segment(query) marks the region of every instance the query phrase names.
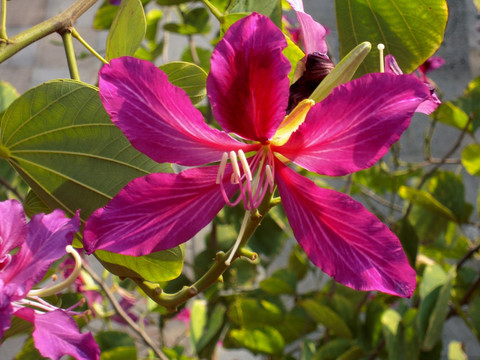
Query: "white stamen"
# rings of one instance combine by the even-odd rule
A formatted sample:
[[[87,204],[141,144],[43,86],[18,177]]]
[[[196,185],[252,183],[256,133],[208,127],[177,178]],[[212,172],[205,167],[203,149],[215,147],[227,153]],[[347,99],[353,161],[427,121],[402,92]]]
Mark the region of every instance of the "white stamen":
[[[268,183],[270,186],[272,188],[274,184],[274,178],[272,170],[270,166],[270,165],[267,164],[265,167],[265,171]]]
[[[223,153],[221,161],[219,166],[219,170],[217,174],[216,184],[220,184],[221,180],[223,177],[228,159],[228,155],[225,151],[225,153]]]
[[[62,282],[53,286],[44,289],[30,290],[27,296],[33,296],[44,297],[54,295],[66,288],[75,281],[78,277],[81,271],[82,260],[78,252],[70,245],[66,245],[66,252],[71,254],[75,260],[75,267],[69,277]]]
[[[235,152],[231,150],[230,155],[230,159],[232,166],[233,170],[233,174],[235,174],[235,179],[234,183],[239,183],[241,178],[241,176],[240,169],[238,165],[237,156]]]
[[[236,241],[231,251],[229,256],[225,262],[225,266],[230,266],[233,258],[238,248],[243,237],[243,235],[245,231],[246,225],[250,216],[250,215],[249,211],[246,211],[240,230]]]
[[[247,179],[248,181],[252,181],[252,176],[251,171],[244,153],[243,150],[239,150],[238,153],[238,157],[242,165],[242,167],[245,173],[246,173]]]
[[[377,46],[378,51],[379,49],[380,59],[380,72],[383,73],[385,72],[384,62],[384,58],[383,51],[385,49],[385,45],[381,43],[380,42]]]

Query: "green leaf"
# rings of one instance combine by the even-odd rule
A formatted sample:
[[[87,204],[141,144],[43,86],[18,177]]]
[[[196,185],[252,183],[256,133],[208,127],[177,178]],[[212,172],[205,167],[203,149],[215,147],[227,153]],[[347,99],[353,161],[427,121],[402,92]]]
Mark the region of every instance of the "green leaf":
[[[41,356],[39,352],[36,348],[34,344],[33,339],[32,337],[29,337],[25,342],[24,346],[14,359],[17,360],[43,360],[46,359],[42,356]]]
[[[137,351],[135,347],[124,347],[120,346],[110,350],[102,351],[100,356],[100,360],[127,360],[136,359],[137,357]]]
[[[0,114],[7,109],[7,108],[19,95],[16,89],[9,83],[4,81],[0,81]]]
[[[184,244],[174,248],[152,253],[148,255],[135,257],[136,256],[122,255],[98,249],[95,253],[96,257],[100,260],[105,268],[114,274],[120,277],[140,278],[153,283],[168,281],[177,278],[181,273],[183,267],[184,253]]]
[[[467,222],[472,210],[471,205],[465,202],[465,189],[462,177],[451,172],[447,171],[437,171],[435,175],[430,180],[427,187],[432,196],[436,199],[443,205],[448,208],[459,222]]]
[[[303,341],[302,346],[302,350],[301,359],[299,360],[312,360],[316,350],[316,343],[311,340],[307,339]]]
[[[287,47],[283,50],[283,54],[286,56],[289,61],[291,65],[291,69],[289,74],[288,76],[291,82],[292,82],[293,79],[295,74],[296,67],[299,61],[305,57],[305,56],[304,52],[300,49],[300,47],[291,40],[289,36],[286,36],[287,43]]]
[[[273,295],[288,294],[295,294],[296,290],[296,286],[297,280],[296,275],[294,271],[290,269],[280,269],[275,272],[272,276],[261,281],[259,285],[261,289],[268,293]]]
[[[140,0],[122,0],[117,13],[114,19],[109,33],[107,38],[106,49],[106,56],[107,60],[124,56],[132,56],[139,47],[145,36],[146,30],[146,19],[143,6]]]
[[[281,29],[282,6],[280,0],[263,1],[253,0],[232,0],[226,11],[230,14],[235,13],[247,13],[256,12],[267,16]]]
[[[303,308],[299,306],[295,306],[283,316],[283,321],[279,324],[275,325],[275,327],[281,334],[287,344],[297,340],[302,337],[311,332],[315,330],[316,325],[309,317],[307,313]]]
[[[392,309],[387,309],[382,315],[381,321],[383,326],[383,331],[385,338],[387,351],[389,356],[389,359],[394,360],[400,360],[405,359],[404,347],[404,327],[402,323],[402,318],[399,313]]]
[[[206,9],[202,7],[198,7],[188,11],[184,13],[183,21],[184,22],[180,24],[176,23],[168,23],[164,25],[164,30],[185,35],[204,34],[208,33],[211,27],[209,21],[210,15]]]
[[[264,299],[250,298],[239,298],[230,305],[227,313],[230,320],[235,324],[242,327],[253,327],[259,325],[275,325],[281,323],[284,315],[281,309],[276,305]]]
[[[328,307],[320,304],[312,300],[306,300],[301,303],[301,305],[307,312],[312,319],[319,324],[324,326],[331,331],[341,338],[352,339],[352,334],[347,324],[343,321],[341,317]]]
[[[115,6],[110,4],[110,0],[104,0],[102,4],[95,14],[93,25],[94,29],[99,30],[107,30],[110,28],[113,21],[118,10],[119,6]]]
[[[190,338],[195,351],[197,354],[201,350],[198,346],[202,338],[207,321],[207,302],[204,300],[194,300],[191,310],[190,325]]]
[[[398,237],[407,256],[410,264],[413,267],[415,267],[416,260],[418,249],[419,239],[414,227],[409,222],[408,218],[402,218],[397,221],[394,225],[394,232]]]
[[[360,73],[379,72],[379,54],[376,48],[377,43],[384,43],[386,54],[393,54],[405,74],[413,71],[435,53],[442,43],[448,17],[448,9],[446,0],[427,0],[423,1],[399,0],[386,1],[382,0],[335,0],[336,13],[339,36],[341,58],[361,42],[368,41],[374,44],[375,49],[367,58],[360,68]]]
[[[24,200],[23,203],[24,210],[27,216],[31,218],[33,215],[41,213],[49,213],[52,211],[36,194],[36,193],[30,190]]]
[[[199,61],[199,66],[208,74],[210,70],[210,59],[212,54],[212,50],[204,48],[196,47],[195,50],[197,54]],[[194,60],[191,52],[190,47],[186,47],[182,54],[181,59],[183,61],[190,63],[194,63]]]
[[[195,302],[192,308],[192,315],[190,323],[191,329],[191,338],[193,342],[196,353],[199,354],[214,338],[221,330],[224,322],[224,317],[226,310],[224,306],[220,304],[215,307],[210,315],[207,318],[207,303],[204,302],[196,307],[200,309],[195,308]],[[199,310],[199,316],[194,316],[194,311]],[[203,323],[203,329],[199,325]]]
[[[236,329],[231,330],[229,334],[230,338],[236,342],[239,345],[246,348],[254,353],[262,353],[272,355],[281,354],[285,345],[282,336],[275,328],[268,326],[259,327]]]
[[[351,348],[352,344],[351,340],[339,338],[330,341],[325,344],[318,349],[313,358],[313,360],[337,360]]]
[[[477,297],[473,299],[468,312],[470,316],[472,324],[477,333],[480,333],[480,297]],[[477,276],[477,274],[474,275]]]
[[[15,336],[24,333],[31,333],[33,330],[33,324],[27,321],[12,315],[11,319],[11,323],[10,327],[6,330],[1,338],[2,342],[3,343],[7,338]]]
[[[156,0],[157,4],[164,6],[169,6],[176,5],[192,1],[190,0]]]
[[[95,339],[97,343],[102,351],[110,350],[119,347],[135,347],[135,343],[133,339],[127,334],[123,332],[117,331],[102,331],[95,334]]]
[[[430,351],[436,346],[441,338],[443,327],[449,308],[448,303],[450,299],[450,293],[453,279],[455,276],[455,268],[453,267],[447,275],[439,265],[435,264],[426,267],[424,271],[423,280],[420,286],[420,295],[421,301],[418,316],[418,321],[423,351]]]
[[[464,344],[458,341],[451,341],[448,346],[448,360],[468,360],[468,357],[464,350]]]
[[[460,108],[451,102],[442,102],[432,115],[435,119],[445,124],[456,128],[462,130],[467,126],[469,119],[467,114]],[[467,131],[472,134],[473,132],[473,125],[472,123],[468,125]]]
[[[193,104],[197,103],[204,99],[206,95],[206,85],[207,73],[201,68],[195,64],[181,61],[175,61],[160,66],[160,69],[166,73],[170,83],[181,88],[186,92]]]
[[[430,211],[445,218],[456,222],[458,221],[454,214],[445,206],[442,204],[429,193],[424,190],[420,190],[412,188],[405,186],[401,186],[398,192],[399,196],[404,199],[411,201],[415,204],[421,206]]]
[[[471,144],[464,148],[462,152],[462,163],[466,170],[472,175],[476,176],[480,176],[480,145],[476,144]]]
[[[8,161],[17,171],[43,202],[51,209],[61,208],[73,216],[77,209],[81,209],[81,218],[84,222],[94,210],[103,206],[130,181],[153,172],[171,172],[171,166],[159,164],[134,149],[119,129],[111,122],[100,101],[97,88],[72,80],[55,80],[38,86],[28,91],[16,100],[4,114],[1,124],[0,148],[5,148],[9,153]]]

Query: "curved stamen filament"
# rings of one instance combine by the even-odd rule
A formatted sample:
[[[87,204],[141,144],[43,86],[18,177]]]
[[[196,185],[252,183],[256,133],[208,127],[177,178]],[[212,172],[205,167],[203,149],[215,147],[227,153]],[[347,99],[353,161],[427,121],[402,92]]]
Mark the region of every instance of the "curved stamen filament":
[[[234,245],[230,252],[229,256],[225,262],[225,266],[230,266],[233,258],[239,246],[244,234],[247,222],[248,222],[249,216],[249,211],[246,211],[240,230]]]
[[[44,297],[54,295],[64,289],[71,285],[78,277],[81,270],[82,260],[78,252],[70,245],[66,245],[66,252],[71,254],[75,260],[75,266],[72,272],[68,277],[68,278],[61,282],[55,285],[48,288],[32,290],[26,296],[33,296]]]
[[[257,208],[263,199],[268,188],[272,193],[274,186],[274,158],[272,154],[265,150],[258,151],[249,161],[241,149],[237,153],[233,151],[229,153],[224,153],[221,160],[216,180],[216,183],[220,185],[222,195],[226,203],[230,206],[234,206],[243,200],[245,210],[251,210]],[[230,160],[232,168],[232,172],[229,178],[230,183],[238,185],[239,194],[237,200],[230,200],[226,193],[224,177],[228,160]]]

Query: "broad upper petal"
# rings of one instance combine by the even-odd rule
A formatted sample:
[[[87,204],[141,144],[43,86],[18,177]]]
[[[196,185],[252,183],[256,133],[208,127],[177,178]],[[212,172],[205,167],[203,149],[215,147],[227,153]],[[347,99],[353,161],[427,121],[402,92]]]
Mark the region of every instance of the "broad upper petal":
[[[225,131],[234,133],[246,139],[264,141],[272,137],[283,118],[288,104],[289,90],[289,80],[287,76],[290,70],[290,64],[282,52],[287,44],[283,33],[265,16],[254,13],[249,16],[240,20],[231,26],[212,54],[211,63],[211,70],[207,80],[207,91],[214,115],[217,120]]]
[[[0,271],[3,267],[2,259],[10,253],[10,251],[19,246],[26,240],[28,230],[25,216],[22,205],[16,200],[9,200],[0,202]]]
[[[308,14],[304,12],[303,4],[302,1],[294,0],[287,0],[296,13],[300,26],[303,42],[305,48],[305,52],[307,55],[315,52],[319,52],[323,54],[327,54],[328,50],[327,44],[325,38],[327,34],[327,30],[322,25],[317,22]]]
[[[220,185],[216,184],[218,166],[212,166],[186,170],[178,174],[168,174],[158,173],[135,179],[119,192],[106,207],[98,210],[87,220],[84,233],[84,246],[89,254],[100,249],[127,255],[140,256],[174,247],[189,240],[199,231],[209,223],[225,204],[220,189]],[[234,195],[235,187],[229,183],[231,172],[223,177],[228,196]]]
[[[80,333],[76,322],[61,309],[46,313],[35,313],[31,308],[21,308],[14,315],[30,322],[34,325],[33,337],[35,346],[39,351],[42,356],[50,359],[57,360],[65,355],[69,355],[78,360],[95,360],[100,358],[100,350],[91,333]]]
[[[79,216],[78,214],[72,219],[65,217],[65,214],[60,210],[56,210],[49,214],[40,214],[34,215],[28,225],[28,235],[26,240],[21,246],[19,251],[12,258],[10,265],[0,274],[0,278],[4,283],[5,291],[15,296],[12,300],[23,298],[28,292],[34,284],[38,283],[45,275],[51,264],[66,254],[65,247],[72,243],[74,235],[79,229]]]
[[[407,128],[416,109],[430,94],[428,87],[412,76],[375,73],[366,75],[336,88],[327,98],[313,107],[307,115],[305,121],[283,146],[272,146],[273,150],[278,152],[297,164],[311,171],[331,176],[345,175],[371,166],[386,153],[392,144],[398,140],[403,132]]]
[[[298,174],[277,160],[276,180],[284,208],[296,239],[308,255],[312,262],[337,281],[352,288],[365,291],[376,290],[395,295],[409,297],[413,294],[416,282],[415,272],[410,266],[399,241],[390,230],[362,205],[346,195],[335,191],[317,187],[312,181]]]
[[[112,59],[109,64],[103,66],[99,74],[99,88],[101,100],[113,123],[120,128],[135,148],[160,163],[165,162],[177,163],[186,166],[201,165],[220,160],[223,152],[241,149],[248,151],[248,146],[237,141],[224,132],[209,127],[205,122],[201,114],[192,104],[184,91],[170,83],[166,74],[150,62],[130,57],[123,57],[116,59]]]

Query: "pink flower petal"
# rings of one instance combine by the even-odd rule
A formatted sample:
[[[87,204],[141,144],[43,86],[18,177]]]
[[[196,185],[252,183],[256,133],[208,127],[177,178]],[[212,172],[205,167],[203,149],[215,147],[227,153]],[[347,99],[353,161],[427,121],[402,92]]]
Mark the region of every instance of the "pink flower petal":
[[[15,315],[34,324],[33,338],[35,346],[39,351],[41,355],[50,359],[57,360],[65,355],[69,355],[78,360],[95,360],[100,358],[100,350],[91,333],[80,333],[76,322],[62,310],[56,310],[52,312],[40,314],[35,312],[29,308],[24,308],[17,311]]]
[[[305,53],[308,55],[314,52],[319,52],[323,54],[327,54],[328,48],[324,37],[328,34],[326,29],[322,25],[318,23],[308,14],[304,12],[303,2],[300,0],[287,0],[287,1],[295,11],[300,25],[302,37],[305,49]]]
[[[290,70],[290,63],[282,53],[287,44],[283,33],[265,16],[254,13],[232,25],[214,50],[211,60],[211,71],[207,79],[207,90],[213,110],[213,114],[225,131],[234,133],[246,139],[252,140],[265,141],[273,136],[278,126],[284,118],[289,96],[289,81],[287,76]]]
[[[9,254],[11,250],[21,245],[25,240],[27,236],[27,224],[22,205],[16,200],[8,200],[6,201],[0,202],[0,270],[3,269],[3,258]]]
[[[84,234],[84,246],[89,254],[99,249],[127,255],[139,256],[174,247],[188,240],[209,223],[225,204],[220,189],[220,185],[216,184],[218,166],[188,169],[178,174],[167,174],[157,173],[133,180],[104,208],[100,209],[93,213],[86,223]],[[224,176],[225,187],[229,197],[233,195],[237,187],[230,183],[231,171]]]
[[[311,171],[331,176],[345,175],[371,166],[386,153],[392,144],[397,141],[408,126],[415,109],[429,96],[429,89],[420,81],[408,75],[369,74],[334,89],[330,96],[313,107],[308,114],[304,123],[291,136],[285,145],[272,148],[297,164]]]
[[[123,57],[116,59],[112,59],[109,65],[104,65],[99,74],[99,87],[101,99],[114,124],[120,128],[135,148],[160,163],[169,162],[188,166],[201,165],[211,162],[220,160],[223,152],[241,149],[248,152],[248,146],[235,140],[226,133],[209,127],[205,122],[201,114],[192,104],[184,91],[168,82],[168,76],[150,62],[129,57]]]
[[[366,291],[374,290],[409,298],[413,293],[416,281],[415,272],[410,266],[398,239],[386,226],[360,204],[345,194],[317,187],[312,181],[296,173],[277,160],[276,180],[284,208],[296,239],[308,255],[312,262],[337,281],[354,289]]]
[[[79,225],[79,217],[78,213],[73,219],[66,218],[64,214],[61,210],[56,210],[49,214],[40,214],[34,215],[28,225],[28,235],[26,240],[21,246],[19,251],[12,258],[11,264],[0,273],[0,281],[4,281],[3,282],[10,293],[15,292],[15,299],[23,298],[33,286],[43,278],[51,264],[66,254],[65,247],[72,243],[74,234],[78,231]]]

